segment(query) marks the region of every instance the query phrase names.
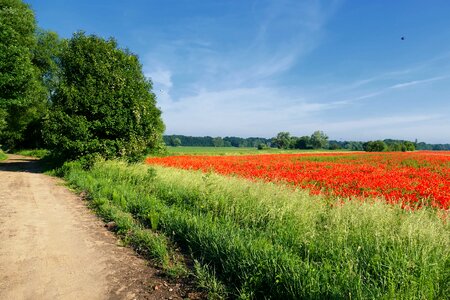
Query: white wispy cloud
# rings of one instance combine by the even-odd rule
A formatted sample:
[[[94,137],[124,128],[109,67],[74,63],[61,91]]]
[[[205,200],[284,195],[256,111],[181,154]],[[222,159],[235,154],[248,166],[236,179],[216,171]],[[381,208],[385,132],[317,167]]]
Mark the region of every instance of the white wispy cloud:
[[[221,28],[235,25],[226,22],[227,16],[215,22],[208,17],[193,19],[194,24],[186,24],[192,30],[187,32],[185,27],[176,29],[183,32],[183,37],[176,40],[168,40],[162,44],[157,45],[146,55],[144,63],[148,69],[152,69],[152,65],[162,61],[178,75],[188,73],[190,77],[189,81],[191,85],[209,90],[250,86],[262,80],[273,80],[296,65],[300,59],[312,51],[321,42],[321,31],[332,14],[340,1],[328,1],[326,6],[322,1],[302,1],[289,0],[285,1],[262,1],[254,4],[254,24],[245,30],[246,34],[235,41],[235,46],[231,46],[227,40],[235,40],[236,32],[241,32],[242,28],[237,27],[232,30],[221,30],[224,35],[219,40],[208,32],[215,27]]]
[[[450,55],[450,53],[446,52],[429,59],[406,67],[393,70],[388,70],[366,78],[359,79],[349,82],[344,82],[339,86],[330,89],[330,93],[337,93],[348,92],[366,88],[372,86],[382,86],[376,92],[365,92],[361,97],[353,97],[357,100],[369,98],[376,96],[385,92],[389,89],[393,89],[407,87],[435,81],[445,79],[449,77],[448,75],[437,76],[433,76],[427,79],[423,79],[419,80],[415,79],[408,79],[423,75],[420,75],[431,67],[434,71],[437,66],[442,65],[443,62],[447,62]],[[405,81],[400,83],[393,83],[401,80]],[[441,73],[447,74],[444,68]]]
[[[273,77],[289,70],[293,67],[304,57],[313,50],[320,44],[322,36],[322,30],[339,5],[341,1],[335,1],[327,2],[326,6],[322,1],[273,1],[265,7],[263,15],[260,17],[261,21],[258,32],[243,55],[239,55],[235,57],[233,76],[239,78],[241,84],[247,84],[253,80],[273,79]],[[234,85],[237,82],[232,81]],[[283,35],[283,39],[279,38]]]
[[[449,78],[449,76],[437,76],[439,77],[434,77],[426,79],[417,80],[413,80],[405,82],[395,84],[385,87],[380,88],[375,91],[369,92],[349,99],[337,101],[335,102],[342,104],[351,104],[359,101],[368,99],[383,95],[396,90],[409,87],[413,87],[419,85],[437,81]],[[367,79],[367,81],[372,81],[372,79]],[[381,78],[383,77],[378,77]]]
[[[390,87],[390,89],[397,89],[402,88],[409,87],[421,84],[432,82],[440,80],[447,78],[447,76],[438,76],[440,77],[436,77],[420,80],[415,80],[402,83],[396,84]]]

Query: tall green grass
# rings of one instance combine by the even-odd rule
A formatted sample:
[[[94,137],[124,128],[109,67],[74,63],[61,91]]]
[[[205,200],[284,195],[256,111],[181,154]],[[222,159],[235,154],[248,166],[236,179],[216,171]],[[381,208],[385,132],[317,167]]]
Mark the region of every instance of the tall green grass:
[[[251,182],[240,179],[160,167],[150,167],[140,164],[130,165],[120,162],[98,162],[88,172],[76,163],[66,164],[63,168],[64,176],[71,184],[88,193],[92,199],[119,212],[129,215],[137,226],[152,229],[156,235],[164,235],[171,240],[163,243],[167,249],[173,241],[202,264],[212,268],[220,280],[227,285],[230,297],[243,299],[262,298],[287,299],[338,299],[345,298],[368,299],[390,298],[401,299],[440,299],[449,294],[450,263],[449,254],[450,243],[448,222],[438,217],[436,211],[425,209],[413,212],[406,211],[379,201],[363,202],[342,200],[333,205],[319,197],[311,196],[306,192],[272,184]]]

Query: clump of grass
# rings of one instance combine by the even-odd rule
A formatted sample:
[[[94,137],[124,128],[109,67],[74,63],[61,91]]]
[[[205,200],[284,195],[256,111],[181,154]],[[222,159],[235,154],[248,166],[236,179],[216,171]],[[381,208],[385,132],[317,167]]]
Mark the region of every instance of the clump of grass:
[[[214,268],[212,268],[206,264],[202,264],[196,260],[194,262],[194,275],[196,279],[197,286],[202,289],[206,291],[208,295],[208,299],[218,300],[227,298],[227,290],[225,285],[217,279]]]
[[[448,220],[443,220],[431,209],[423,209],[412,212],[380,201],[362,202],[339,199],[339,205],[329,205],[322,197],[310,196],[307,192],[273,184],[254,182],[211,174],[159,167],[150,167],[140,164],[130,165],[114,162],[98,162],[88,171],[76,166],[66,165],[64,172],[67,180],[90,194],[94,200],[99,199],[130,217],[133,225],[160,235],[164,235],[206,266],[202,276],[205,287],[212,291],[216,288],[205,272],[214,270],[216,278],[226,285],[230,297],[247,298],[275,298],[288,299],[311,298],[365,298],[434,299],[445,298],[449,290],[450,240]],[[153,250],[154,256],[158,256],[159,250]],[[153,245],[148,248],[158,248]]]
[[[0,161],[5,160],[9,157],[0,149]]]

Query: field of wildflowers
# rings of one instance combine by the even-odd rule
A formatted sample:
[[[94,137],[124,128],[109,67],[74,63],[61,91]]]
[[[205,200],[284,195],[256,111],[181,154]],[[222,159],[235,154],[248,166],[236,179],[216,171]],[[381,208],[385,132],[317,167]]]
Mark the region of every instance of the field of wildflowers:
[[[334,153],[282,154],[227,156],[176,156],[147,158],[146,163],[156,165],[208,172],[212,171],[224,175],[232,175],[253,180],[258,179],[271,182],[280,182],[309,190],[311,194],[320,194],[350,198],[362,198],[371,197],[383,198],[389,203],[401,203],[406,208],[417,208],[425,205],[445,209],[449,209],[450,197],[450,152],[431,152],[424,151],[409,153]]]

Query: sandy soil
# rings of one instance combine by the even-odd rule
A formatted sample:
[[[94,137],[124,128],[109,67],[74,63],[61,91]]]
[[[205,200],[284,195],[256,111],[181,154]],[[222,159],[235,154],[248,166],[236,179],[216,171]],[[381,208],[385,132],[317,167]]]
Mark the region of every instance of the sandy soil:
[[[140,258],[129,248],[120,247],[116,237],[104,228],[104,224],[87,208],[85,202],[61,184],[60,180],[41,173],[38,161],[21,156],[10,155],[8,160],[0,163],[0,299],[181,299],[185,292],[181,283],[168,283],[144,260]]]

